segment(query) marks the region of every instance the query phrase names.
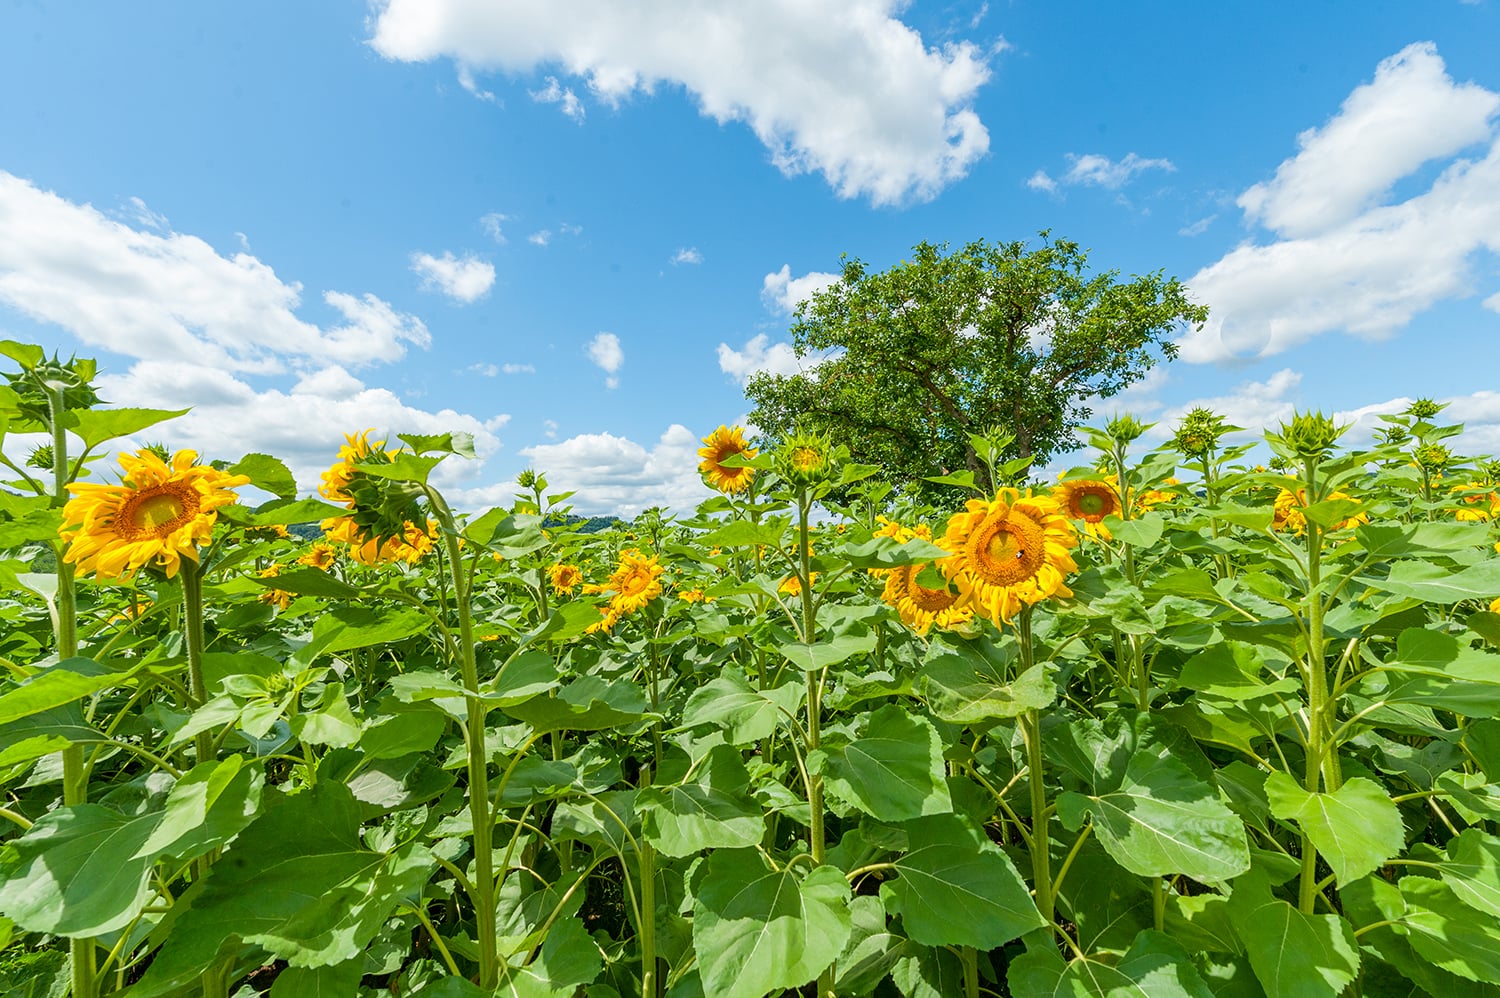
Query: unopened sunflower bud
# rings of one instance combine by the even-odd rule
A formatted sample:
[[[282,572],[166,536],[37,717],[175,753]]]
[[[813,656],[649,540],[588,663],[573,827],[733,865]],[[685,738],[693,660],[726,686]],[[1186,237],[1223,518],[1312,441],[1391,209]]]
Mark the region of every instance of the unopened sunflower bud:
[[[517,484],[521,487],[527,489],[531,489],[535,488],[538,480],[537,472],[531,468],[527,468],[520,472],[517,478]]]
[[[1338,427],[1331,418],[1318,411],[1310,413],[1294,413],[1291,421],[1282,424],[1280,435],[1287,448],[1298,457],[1304,460],[1323,460],[1331,456],[1337,439],[1348,427]]]
[[[1114,440],[1121,443],[1129,443],[1139,438],[1147,428],[1130,414],[1122,414],[1110,420],[1106,425],[1106,432]]]
[[[54,460],[54,453],[52,445],[40,445],[31,451],[25,462],[28,467],[45,471],[53,470]]]
[[[1226,433],[1228,428],[1224,426],[1222,417],[1205,408],[1195,408],[1183,416],[1173,440],[1173,445],[1183,456],[1201,458],[1215,450],[1221,437]]]
[[[824,435],[799,430],[784,441],[776,453],[776,470],[779,475],[793,485],[809,487],[831,480],[835,470],[833,466],[833,448],[830,440]]]
[[[1436,417],[1446,405],[1437,403],[1429,398],[1418,398],[1405,410],[1405,414],[1419,420],[1427,421]]]
[[[1443,472],[1452,461],[1452,452],[1446,447],[1439,444],[1431,444],[1417,448],[1414,458],[1419,467],[1428,472]]]

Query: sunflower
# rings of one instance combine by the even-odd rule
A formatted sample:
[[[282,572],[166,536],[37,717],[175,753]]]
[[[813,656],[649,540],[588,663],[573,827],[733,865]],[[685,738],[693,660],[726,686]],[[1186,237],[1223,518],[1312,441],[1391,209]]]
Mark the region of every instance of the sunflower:
[[[1143,489],[1134,494],[1134,506],[1136,510],[1143,512],[1149,511],[1157,506],[1173,502],[1178,496],[1177,492],[1161,489]],[[1174,487],[1182,484],[1176,477],[1168,477],[1161,484],[1168,487]]]
[[[675,594],[677,599],[688,603],[709,602],[713,602],[713,598],[707,596],[701,588],[694,588],[692,589],[680,590]]]
[[[1493,488],[1485,483],[1472,481],[1453,488],[1449,491],[1456,496],[1461,505],[1455,511],[1455,519],[1465,522],[1483,522],[1500,516],[1500,491],[1481,491]]]
[[[614,592],[609,604],[624,614],[644,608],[647,603],[661,594],[662,588],[660,579],[664,570],[654,556],[647,556],[634,549],[621,552],[617,567],[604,586],[605,590]]]
[[[730,428],[722,425],[702,441],[704,446],[697,451],[702,460],[699,466],[700,473],[707,478],[710,486],[728,495],[746,491],[753,480],[755,471],[752,467],[726,467],[721,462],[733,455],[739,455],[747,459],[755,457],[759,451],[748,446],[741,427]]]
[[[153,452],[142,450],[133,455],[118,455],[124,474],[120,485],[73,483],[67,487],[73,495],[64,508],[60,534],[68,545],[63,561],[75,565],[81,574],[92,572],[100,579],[128,579],[147,564],[161,569],[170,579],[181,569],[181,558],[198,561],[198,547],[209,543],[219,508],[237,502],[238,496],[229,489],[248,483],[248,476],[226,474],[211,467],[195,465],[197,454],[189,450],[177,451],[169,465]]]
[[[897,609],[904,623],[924,636],[934,625],[949,629],[968,623],[973,617],[973,609],[960,603],[959,595],[947,588],[935,589],[921,585],[916,579],[928,565],[923,563],[878,570],[873,573],[886,577],[881,599]],[[931,540],[931,529],[921,523],[909,529],[886,520],[878,534],[891,537],[903,543],[914,537]]]
[[[1060,483],[1053,495],[1070,519],[1083,521],[1090,536],[1108,541],[1112,537],[1102,522],[1107,516],[1119,516],[1123,507],[1111,475],[1109,480],[1078,479]]]
[[[266,589],[258,597],[258,601],[278,608],[282,610],[287,609],[292,601],[293,593],[276,589]],[[282,567],[279,563],[274,562],[258,573],[259,578],[274,578],[280,575]]]
[[[1306,518],[1301,510],[1307,505],[1305,490],[1299,489],[1294,493],[1286,489],[1281,489],[1275,499],[1272,529],[1279,531],[1288,529],[1299,535],[1306,531]],[[1336,530],[1350,528],[1370,522],[1366,512],[1360,512],[1334,525],[1331,529]],[[1335,491],[1328,496],[1328,501],[1339,500],[1349,500],[1353,501],[1353,497],[1341,491]]]
[[[968,500],[966,510],[953,515],[939,544],[952,554],[939,562],[939,567],[959,593],[960,601],[999,625],[1009,620],[1021,608],[1055,596],[1066,597],[1073,595],[1064,583],[1064,576],[1078,568],[1068,550],[1077,544],[1076,532],[1055,500],[1005,487],[993,500]]]
[[[367,458],[373,453],[384,453],[385,441],[369,442],[369,434],[375,431],[371,428],[357,434],[345,434],[346,444],[340,447],[337,461],[321,475],[322,483],[319,487],[319,492],[331,501],[353,504],[354,499],[348,494],[347,489],[354,475],[358,473],[355,462]]]
[[[351,557],[363,564],[372,566],[400,560],[413,565],[432,550],[437,533],[437,524],[429,519],[425,529],[405,520],[402,535],[389,537],[379,544],[360,527],[351,516],[329,518],[321,523],[326,539],[348,545]]]
[[[565,563],[557,563],[547,568],[549,580],[554,590],[563,593],[571,593],[582,581],[582,573],[578,566]]]
[[[781,580],[778,588],[780,592],[784,593],[790,596],[796,597],[801,595],[801,583],[798,575],[792,574]],[[810,582],[815,584],[819,574],[818,572],[810,572]]]
[[[1489,606],[1489,612],[1492,613],[1500,614],[1500,598],[1496,598]],[[1500,548],[1500,545],[1496,546]]]
[[[331,544],[316,542],[308,552],[297,559],[297,564],[315,568],[326,571],[334,562],[336,558],[336,550]]]

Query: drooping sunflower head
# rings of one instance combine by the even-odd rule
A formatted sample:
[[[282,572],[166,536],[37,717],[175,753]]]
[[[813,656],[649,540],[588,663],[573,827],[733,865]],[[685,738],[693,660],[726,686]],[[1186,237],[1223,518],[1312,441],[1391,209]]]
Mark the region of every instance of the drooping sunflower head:
[[[548,567],[548,576],[553,589],[562,593],[570,593],[582,583],[582,572],[578,566],[566,563],[556,563]]]
[[[351,557],[359,563],[372,566],[398,561],[413,564],[432,551],[438,534],[437,524],[431,520],[426,521],[426,528],[409,521],[404,522],[401,533],[382,538],[373,537],[351,516],[328,518],[321,523],[325,538],[329,541],[346,544]]]
[[[133,455],[120,453],[119,461],[124,472],[120,486],[78,482],[67,486],[74,497],[65,505],[60,535],[69,544],[63,560],[76,566],[80,574],[94,573],[99,579],[129,579],[144,566],[159,568],[170,578],[179,573],[182,557],[197,562],[199,547],[210,543],[218,509],[238,501],[231,489],[249,482],[248,476],[228,474],[196,463],[195,451],[177,451],[169,464],[151,452],[142,450]]]
[[[321,475],[322,482],[318,491],[332,502],[352,503],[353,499],[348,493],[349,484],[358,471],[354,462],[368,459],[374,454],[385,454],[386,441],[369,442],[369,437],[375,428],[369,428],[357,434],[345,434],[346,443],[340,447],[337,460]]]
[[[1305,489],[1293,491],[1282,488],[1274,500],[1273,530],[1288,530],[1300,536],[1307,529],[1307,519],[1302,510],[1308,505]],[[1360,511],[1334,524],[1331,530],[1349,529],[1369,522],[1368,513]],[[1353,500],[1352,496],[1341,491],[1335,491],[1328,496],[1328,501],[1343,500]]]
[[[1101,522],[1108,516],[1118,516],[1123,508],[1115,485],[1110,480],[1077,479],[1063,482],[1054,491],[1054,496],[1070,520],[1083,520],[1090,535],[1107,539],[1111,536]]]
[[[330,544],[319,542],[314,544],[308,552],[297,559],[298,564],[323,570],[327,570],[336,560],[336,549]]]
[[[960,600],[960,594],[947,586],[935,588],[924,585],[919,581],[928,564],[915,564],[898,567],[889,571],[881,597],[883,601],[897,609],[904,623],[920,634],[926,634],[934,625],[946,629],[960,627],[973,619],[973,608]]]
[[[939,566],[965,604],[972,604],[977,612],[999,625],[1009,620],[1024,605],[1031,605],[1052,597],[1072,596],[1064,581],[1067,574],[1078,570],[1069,550],[1077,545],[1077,535],[1058,503],[1050,497],[1030,495],[1006,487],[992,500],[969,500],[967,508],[951,517],[940,545],[952,553]]]
[[[741,427],[730,427],[722,425],[702,441],[704,446],[697,451],[701,459],[699,470],[713,488],[728,495],[746,491],[754,479],[755,469],[750,467],[728,467],[723,464],[725,459],[737,455],[747,459],[754,458],[758,451],[747,444]]]
[[[258,601],[282,610],[288,609],[292,601],[294,595],[287,591],[271,588],[267,588],[258,597]],[[258,573],[258,577],[264,579],[275,578],[281,575],[282,566],[278,563],[274,562]]]

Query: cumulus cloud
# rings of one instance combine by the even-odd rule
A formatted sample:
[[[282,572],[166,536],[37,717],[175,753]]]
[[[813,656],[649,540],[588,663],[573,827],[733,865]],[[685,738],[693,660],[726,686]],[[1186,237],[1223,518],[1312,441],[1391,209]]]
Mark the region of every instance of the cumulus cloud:
[[[624,362],[624,353],[618,336],[609,332],[600,332],[588,343],[587,352],[590,360],[608,375],[605,382],[607,387],[612,389],[618,386],[618,380],[615,376]]]
[[[700,264],[704,261],[701,252],[695,247],[686,247],[684,248],[679,248],[670,261],[674,265],[695,265]]]
[[[658,86],[683,87],[697,100],[701,113],[719,122],[744,121],[768,149],[773,164],[786,175],[820,172],[841,198],[866,196],[879,205],[927,199],[964,176],[989,148],[989,134],[971,105],[978,90],[989,78],[988,54],[967,40],[931,47],[897,16],[905,5],[898,0],[771,0],[752,4],[682,3],[665,5],[647,0],[569,0],[497,4],[484,0],[377,0],[371,45],[386,58],[417,62],[446,56],[467,67],[518,73],[559,66],[563,77],[581,78],[596,98],[614,106],[636,93],[653,94]],[[567,109],[568,86],[550,75],[542,90]]]
[[[1058,192],[1058,182],[1043,170],[1038,169],[1026,182],[1027,187],[1051,194]]]
[[[495,378],[500,372],[500,367],[493,363],[478,362],[468,366],[467,370],[485,377]]]
[[[534,374],[536,370],[535,366],[531,364],[507,363],[502,366],[503,372],[508,375],[523,374]]]
[[[697,472],[699,436],[680,424],[672,424],[650,448],[629,439],[608,433],[584,434],[553,443],[530,446],[519,452],[539,471],[544,472],[552,489],[577,491],[572,501],[578,514],[590,515],[614,513],[628,518],[651,506],[665,506],[679,513],[689,512],[710,493]]]
[[[423,289],[438,291],[460,303],[471,303],[486,295],[494,284],[496,273],[493,265],[470,253],[460,258],[446,250],[440,258],[424,253],[412,253],[411,269],[421,277]]]
[[[1378,64],[1373,81],[1355,88],[1338,111],[1323,127],[1310,129],[1298,135],[1299,154],[1281,164],[1272,180],[1252,186],[1237,199],[1247,218],[1288,237],[1312,236],[1351,220],[1390,191],[1395,183],[1429,161],[1453,155],[1490,137],[1490,123],[1500,106],[1500,95],[1472,83],[1454,84],[1432,42],[1413,44]]]
[[[1165,439],[1175,433],[1179,422],[1186,413],[1196,408],[1206,408],[1224,417],[1226,422],[1258,434],[1265,429],[1273,428],[1291,417],[1297,402],[1297,392],[1303,377],[1300,372],[1287,368],[1276,372],[1264,381],[1247,381],[1238,385],[1227,395],[1199,398],[1165,409],[1157,418],[1156,424],[1149,433],[1157,439]]]
[[[343,320],[324,328],[295,314],[302,304],[302,285],[282,281],[271,267],[246,252],[223,256],[201,238],[180,233],[145,231],[110,218],[88,204],[76,204],[0,170],[0,300],[37,320],[57,324],[91,345],[136,358],[175,357],[186,361],[240,372],[281,373],[288,361],[364,365],[398,360],[410,344],[427,347],[431,336],[419,318],[398,312],[375,295],[326,291],[321,300]]]
[[[765,275],[761,295],[763,303],[772,312],[787,315],[794,313],[797,307],[818,293],[839,282],[841,275],[814,271],[793,279],[788,263],[778,271]]]
[[[757,334],[737,350],[722,342],[717,347],[719,368],[743,386],[754,375],[762,372],[784,376],[814,372],[821,363],[839,352],[834,350],[799,358],[792,344],[787,342],[771,343],[767,334]]]
[[[1263,223],[1281,238],[1262,244],[1247,242],[1187,281],[1196,298],[1211,306],[1210,322],[1180,340],[1182,358],[1198,362],[1273,355],[1326,332],[1342,331],[1368,339],[1388,338],[1437,301],[1474,293],[1473,262],[1483,250],[1500,253],[1500,147],[1493,119],[1500,110],[1500,94],[1451,80],[1431,43],[1412,45],[1379,65],[1374,82],[1357,87],[1329,123],[1302,135],[1299,155],[1282,163],[1272,180],[1251,188],[1239,200],[1248,221]],[[1428,162],[1450,160],[1427,189],[1402,201],[1381,205],[1395,183]],[[1483,142],[1472,158],[1452,158],[1456,153]]]
[[[482,473],[483,460],[500,450],[498,432],[511,418],[505,413],[483,419],[449,409],[430,411],[412,407],[385,388],[369,387],[336,365],[303,377],[289,390],[258,390],[226,370],[187,362],[150,360],[136,363],[123,374],[103,374],[99,379],[100,394],[119,405],[193,409],[186,415],[148,431],[152,439],[162,438],[171,448],[195,448],[207,459],[235,459],[249,452],[271,453],[286,462],[304,491],[314,491],[345,435],[374,426],[377,437],[402,432],[435,433],[459,431],[473,433],[478,461],[449,460],[441,468],[438,484],[466,485]]]

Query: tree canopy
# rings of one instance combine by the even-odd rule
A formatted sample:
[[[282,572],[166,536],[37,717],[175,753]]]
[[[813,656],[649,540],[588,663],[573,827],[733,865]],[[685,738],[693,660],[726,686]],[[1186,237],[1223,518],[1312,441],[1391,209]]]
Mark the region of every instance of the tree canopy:
[[[969,437],[999,428],[1015,436],[1006,458],[1031,457],[1038,464],[1077,445],[1072,432],[1091,416],[1090,399],[1109,397],[1143,377],[1160,360],[1177,354],[1169,335],[1184,323],[1203,324],[1208,308],[1191,302],[1182,283],[1159,272],[1122,281],[1117,271],[1088,274],[1086,249],[1043,232],[1041,247],[1029,250],[1025,241],[993,244],[980,240],[951,253],[947,245],[918,244],[911,259],[878,273],[859,260],[845,257],[840,281],[801,304],[790,329],[798,357],[828,356],[809,371],[794,375],[758,374],[747,384],[751,421],[770,437],[781,438],[799,425],[828,433],[862,462],[882,465],[893,476],[910,482],[970,470],[982,488],[993,484]]]

